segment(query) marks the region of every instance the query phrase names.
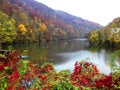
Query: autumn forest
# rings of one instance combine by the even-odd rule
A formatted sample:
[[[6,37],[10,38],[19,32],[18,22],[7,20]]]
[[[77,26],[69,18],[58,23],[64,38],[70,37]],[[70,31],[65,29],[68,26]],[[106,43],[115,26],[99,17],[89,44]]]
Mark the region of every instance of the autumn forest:
[[[103,26],[97,23],[69,14],[65,12],[53,9],[41,3],[34,0],[0,0],[0,90],[120,90],[120,68],[115,62],[116,59],[120,62],[120,25],[120,17],[116,18],[107,25]],[[79,48],[81,49],[82,45],[85,46],[84,44],[79,44],[81,45],[74,46],[72,40],[75,39],[81,39],[85,38],[89,44],[88,48],[96,48],[100,50],[101,48],[113,50],[109,60],[105,60],[109,65],[111,72],[107,75],[101,72],[100,71],[97,66],[90,62],[86,60],[80,61],[81,62],[76,61],[72,71],[66,70],[56,71],[55,66],[50,62],[39,64],[27,59],[22,57],[29,55],[28,54],[27,50],[24,50],[22,54],[18,51],[14,49],[10,46],[22,44],[23,46],[37,43],[51,42],[53,41],[58,43],[58,45],[60,41],[65,41],[65,43],[62,42],[62,48],[63,49],[69,46],[67,49],[76,52],[72,49]],[[48,46],[44,47],[39,47],[39,51],[44,51],[43,56],[46,57],[48,52]],[[7,45],[9,50],[2,50],[2,46],[3,47]],[[34,44],[33,46],[34,48],[30,52],[36,51],[40,56],[40,54],[35,48]],[[60,47],[57,47],[59,53]],[[64,56],[67,54],[63,52]],[[49,53],[53,53],[50,50]],[[55,45],[54,43],[50,46]],[[58,52],[57,51],[54,53],[55,54]],[[61,61],[62,63],[62,58]],[[72,54],[71,55],[72,58]]]
[[[0,20],[1,33],[0,37],[1,39],[0,43],[12,43],[10,42],[18,43],[30,42],[34,42],[48,40],[46,41],[53,40],[64,39],[68,39],[80,37],[87,37],[88,33],[92,30],[97,29],[102,29],[102,26],[98,24],[85,20],[84,20],[81,18],[80,18],[73,16],[61,11],[56,11],[44,5],[33,0],[1,0],[0,3],[1,6],[0,11],[0,15],[1,22]],[[7,37],[3,39],[3,38],[6,34]],[[5,33],[2,33],[3,32]]]

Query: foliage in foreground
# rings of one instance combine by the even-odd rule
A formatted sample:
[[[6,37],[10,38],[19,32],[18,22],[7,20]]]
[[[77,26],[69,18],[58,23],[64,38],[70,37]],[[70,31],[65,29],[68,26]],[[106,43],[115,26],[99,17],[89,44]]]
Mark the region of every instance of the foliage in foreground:
[[[120,74],[114,75],[113,73],[109,75],[105,75],[100,73],[96,66],[89,62],[76,62],[75,65],[73,72],[71,73],[67,70],[65,70],[58,72],[55,71],[52,64],[48,63],[41,66],[38,65],[29,61],[20,59],[17,52],[10,52],[5,55],[0,55],[0,90],[40,90],[113,90],[120,89]]]

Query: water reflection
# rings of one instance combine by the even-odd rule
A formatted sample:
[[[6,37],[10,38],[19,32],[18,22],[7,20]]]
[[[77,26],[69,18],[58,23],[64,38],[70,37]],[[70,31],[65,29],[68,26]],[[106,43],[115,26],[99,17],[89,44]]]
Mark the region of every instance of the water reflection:
[[[82,50],[74,52],[64,53],[59,53],[56,55],[66,58],[67,63],[66,61],[66,63],[56,65],[56,69],[58,70],[65,69],[73,70],[74,64],[76,61],[80,61],[85,60],[91,62],[92,62],[99,68],[102,73],[109,74],[111,71],[108,65],[109,55],[110,54],[103,49],[101,49],[100,52],[92,52],[88,50]]]
[[[28,56],[29,54],[30,60],[37,62],[37,63],[41,62],[50,61],[48,62],[53,62],[55,64],[59,62],[60,63],[67,62],[64,60],[67,60],[63,57],[62,59],[61,57],[56,55],[57,53],[72,52],[83,49],[85,49],[86,46],[88,46],[88,42],[85,42],[81,41],[81,42],[77,40],[74,40],[70,41],[60,41],[52,42],[48,42],[45,44],[36,44],[24,45],[14,46],[14,48],[21,52],[26,49],[27,50],[29,51]]]
[[[24,45],[14,46],[16,49],[20,51],[20,52],[24,50],[28,50],[29,51],[29,55],[28,53],[30,60],[31,60],[38,63],[39,64],[41,64],[45,62],[51,62],[55,64],[55,67],[57,71],[65,69],[73,70],[74,64],[77,61],[85,60],[87,59],[89,61],[94,63],[100,70],[102,72],[106,74],[110,73],[110,69],[108,65],[110,54],[113,51],[109,51],[104,49],[94,50],[96,49],[90,49],[88,48],[89,44],[87,41],[88,40],[75,39],[77,40],[64,41],[48,42],[44,44],[36,44]]]

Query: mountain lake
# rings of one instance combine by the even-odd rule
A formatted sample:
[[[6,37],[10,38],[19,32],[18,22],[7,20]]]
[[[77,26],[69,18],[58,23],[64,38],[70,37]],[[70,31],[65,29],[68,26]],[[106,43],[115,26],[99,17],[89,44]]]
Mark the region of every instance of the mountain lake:
[[[24,44],[12,46],[21,53],[25,50],[28,50],[29,61],[30,60],[37,63],[41,65],[45,62],[48,62],[53,63],[54,66],[57,71],[64,70],[68,69],[68,70],[72,71],[74,67],[75,62],[78,61],[86,61],[94,63],[98,68],[100,71],[101,72],[105,74],[109,74],[111,71],[111,70],[108,64],[109,63],[110,55],[113,51],[112,50],[100,49],[90,48],[89,45],[89,41],[88,43],[87,39],[72,39],[74,40],[69,40],[53,41],[40,44],[36,43],[37,44]],[[120,65],[120,62],[116,61],[117,64]]]

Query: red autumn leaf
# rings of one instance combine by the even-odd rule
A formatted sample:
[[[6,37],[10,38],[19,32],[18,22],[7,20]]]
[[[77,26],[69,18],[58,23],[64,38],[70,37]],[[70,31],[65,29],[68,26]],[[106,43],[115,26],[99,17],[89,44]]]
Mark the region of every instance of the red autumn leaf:
[[[39,74],[38,77],[41,78],[42,82],[43,81],[47,79],[47,76],[45,75]]]
[[[14,84],[12,84],[6,89],[9,90],[14,90]]]
[[[19,89],[20,90],[24,90],[24,89],[20,84]]]
[[[2,71],[4,69],[5,65],[4,64],[0,64],[0,71]]]
[[[10,76],[10,77],[9,79],[11,83],[14,83],[17,79],[18,81],[19,76],[19,72],[18,71],[14,71]]]

